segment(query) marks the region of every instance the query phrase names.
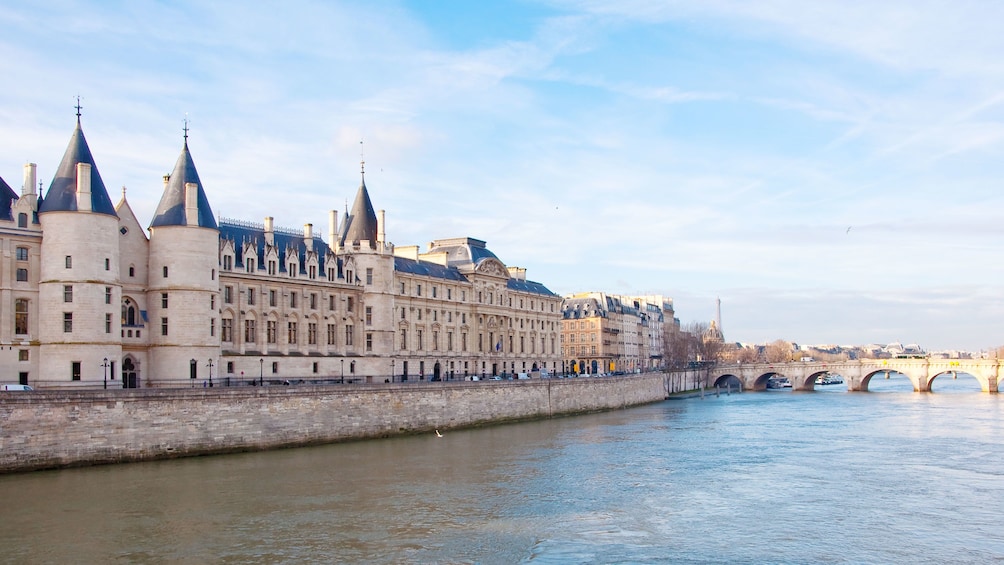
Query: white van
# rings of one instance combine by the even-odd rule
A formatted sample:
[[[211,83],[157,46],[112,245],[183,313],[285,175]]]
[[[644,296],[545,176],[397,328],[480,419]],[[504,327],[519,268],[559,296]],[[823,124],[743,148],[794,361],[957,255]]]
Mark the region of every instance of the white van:
[[[520,380],[525,380],[530,379],[530,377],[527,373],[523,372],[519,373],[518,372],[517,379]]]
[[[31,391],[34,389],[28,385],[16,384],[0,384],[0,391]]]

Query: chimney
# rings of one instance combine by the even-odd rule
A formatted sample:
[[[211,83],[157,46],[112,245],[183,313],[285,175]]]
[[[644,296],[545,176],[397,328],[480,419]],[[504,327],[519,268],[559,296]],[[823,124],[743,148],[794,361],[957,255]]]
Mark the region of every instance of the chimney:
[[[22,196],[35,194],[36,170],[37,165],[34,163],[26,163],[24,166],[24,183],[22,189]]]
[[[337,245],[338,219],[338,212],[335,210],[329,210],[329,239],[328,243],[332,250],[335,250]]]
[[[77,211],[92,211],[91,188],[91,165],[86,163],[77,163],[76,171],[77,181]]]
[[[186,225],[193,226],[199,226],[198,195],[198,185],[195,183],[185,183],[185,205]]]
[[[377,242],[381,244],[385,242],[385,210],[379,210],[377,214]]]
[[[304,225],[304,243],[305,247],[308,252],[313,251],[313,241],[312,226],[311,222]]]
[[[274,217],[269,216],[264,218],[264,233],[266,245],[270,246],[274,246],[274,231],[273,227]]]
[[[163,176],[163,184],[165,191],[170,181],[170,176],[169,174]]]

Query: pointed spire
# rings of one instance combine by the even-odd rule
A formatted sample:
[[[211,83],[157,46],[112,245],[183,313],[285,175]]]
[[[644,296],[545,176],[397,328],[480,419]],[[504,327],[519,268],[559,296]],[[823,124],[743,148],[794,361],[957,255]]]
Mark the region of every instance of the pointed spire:
[[[80,107],[79,98],[76,107],[77,125],[47,193],[39,206],[38,213],[56,211],[77,211],[78,164],[90,165],[90,212],[106,214],[118,217],[101,178],[82,130],[80,119]]]
[[[150,227],[189,225],[186,210],[186,184],[197,184],[197,206],[198,226],[208,228],[219,229],[187,144],[188,134],[187,117],[184,128],[184,146],[172,172],[169,177],[159,204]]]

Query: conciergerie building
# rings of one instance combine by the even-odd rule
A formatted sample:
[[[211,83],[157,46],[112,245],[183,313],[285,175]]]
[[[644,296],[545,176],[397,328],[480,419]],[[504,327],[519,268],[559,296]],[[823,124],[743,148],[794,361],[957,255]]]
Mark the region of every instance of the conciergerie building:
[[[215,217],[188,146],[188,134],[171,174],[163,178],[161,202],[145,230],[123,194],[113,205],[83,133],[78,109],[76,127],[48,190],[36,193],[36,164],[26,164],[20,196],[0,178],[0,369],[3,379],[42,388],[114,388],[246,385],[283,382],[373,382],[459,379],[561,369],[562,299],[541,284],[527,280],[525,269],[506,266],[481,240],[468,237],[434,240],[423,253],[418,246],[396,247],[385,238],[385,211],[375,212],[363,176],[350,212],[329,212],[327,242],[308,223],[301,231],[276,227],[271,216],[260,222]]]

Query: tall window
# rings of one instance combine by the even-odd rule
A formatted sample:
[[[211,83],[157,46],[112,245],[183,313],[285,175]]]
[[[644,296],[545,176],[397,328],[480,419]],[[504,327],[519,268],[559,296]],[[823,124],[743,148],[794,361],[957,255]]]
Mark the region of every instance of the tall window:
[[[371,268],[367,268],[366,271],[366,285],[372,285],[373,283],[373,269]]]
[[[162,303],[161,307],[164,309],[168,308],[168,293],[161,293],[161,303]]]
[[[20,282],[24,282],[28,281],[28,270],[25,268],[17,268],[16,273],[16,280]]]
[[[327,345],[335,345],[337,336],[336,333],[336,324],[327,324]]]
[[[348,312],[353,312],[354,310],[354,298],[350,296],[351,297],[347,297],[347,304],[346,308]]]
[[[210,335],[211,337],[215,337],[215,318],[211,318],[210,321]]]
[[[64,333],[72,333],[73,319],[73,314],[70,312],[63,312]]]
[[[131,299],[127,298],[123,300],[122,307],[122,311],[121,324],[128,326],[133,326],[137,325],[137,309],[135,304]]]
[[[105,304],[111,304],[112,296],[112,288],[110,287],[105,287]]]
[[[253,288],[248,288],[247,291],[247,304],[250,305],[254,305],[255,303],[255,289]]]
[[[309,322],[308,325],[308,345],[317,345],[317,326],[316,322]]]
[[[416,330],[416,349],[418,350],[422,350],[423,348],[423,331],[421,330]]]
[[[367,326],[372,325],[372,307],[370,306],[366,306],[365,309],[365,322]]]
[[[247,343],[256,343],[256,325],[255,320],[251,319],[249,320],[245,320],[245,329],[244,341]]]
[[[288,344],[297,344],[297,339],[298,327],[297,322],[288,322]]]
[[[371,352],[373,344],[373,335],[370,331],[365,334],[365,347],[367,352]]]
[[[26,228],[27,226],[27,214],[25,213],[19,213],[18,216],[18,227],[21,228]]]
[[[297,299],[298,295],[295,291],[291,291],[290,294],[290,308],[297,308]]]
[[[71,363],[71,380],[76,381],[81,381],[81,362],[75,361]]]
[[[348,323],[345,327],[345,346],[352,346],[354,341],[353,336],[353,325]]]
[[[271,344],[275,344],[277,341],[277,321],[273,320],[268,320],[266,323],[267,343]]]
[[[317,309],[317,301],[318,295],[315,293],[311,293],[310,296],[309,305],[310,309],[315,310]]]
[[[16,247],[16,259],[19,261],[28,261],[28,248],[24,247]]]
[[[276,305],[276,290],[272,289],[271,288],[268,292],[269,296],[269,306],[271,307],[275,307]]]
[[[229,318],[223,318],[221,322],[221,340],[228,343],[233,341],[232,334],[232,324],[233,320]]]
[[[72,268],[72,256],[67,255],[66,257],[65,255],[65,268],[69,269]]]
[[[106,335],[111,333],[112,321],[112,314],[106,312],[105,317],[105,331]]]
[[[166,317],[162,317],[161,320],[161,328],[162,336],[167,336],[168,334],[168,318]]]
[[[407,329],[400,329],[400,350],[407,350]]]
[[[233,290],[232,286],[224,286],[224,303],[228,304],[232,304],[233,300]]]
[[[72,285],[63,285],[63,295],[64,303],[73,303],[73,289]]]
[[[162,277],[164,278],[168,278],[168,266],[163,266],[162,269]]]
[[[29,333],[28,328],[28,324],[29,320],[28,315],[28,299],[17,299],[15,302],[15,334],[20,335],[26,335]]]

